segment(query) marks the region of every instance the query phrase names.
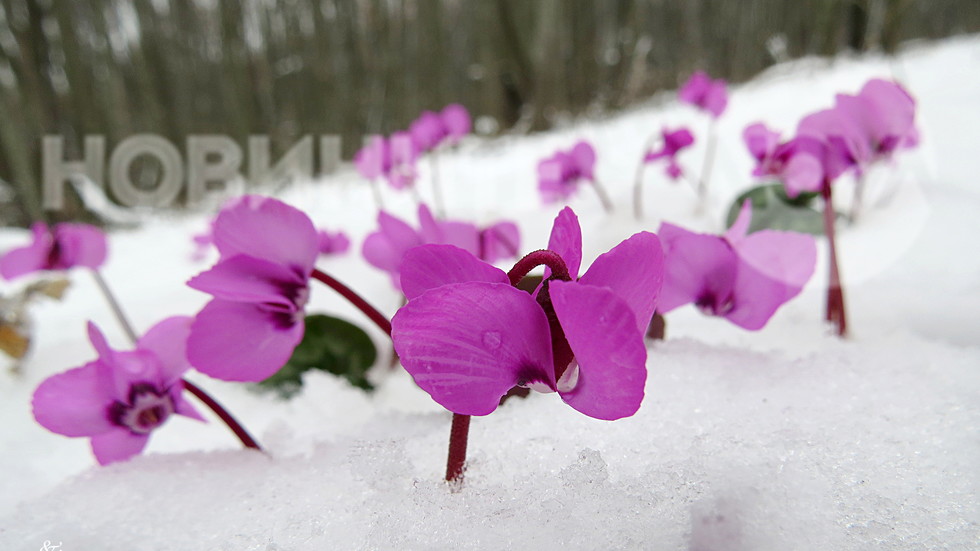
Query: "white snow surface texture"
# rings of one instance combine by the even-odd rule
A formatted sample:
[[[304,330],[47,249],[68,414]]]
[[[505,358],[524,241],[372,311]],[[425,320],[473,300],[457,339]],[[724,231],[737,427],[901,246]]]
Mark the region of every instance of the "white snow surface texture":
[[[309,311],[335,313],[369,329],[382,354],[372,376],[380,388],[371,396],[327,375],[315,373],[292,401],[197,374],[188,375],[224,403],[263,442],[268,454],[243,450],[223,425],[173,418],[153,434],[147,451],[125,463],[97,467],[86,440],[50,434],[32,420],[29,398],[42,379],[95,358],[83,328],[89,318],[101,326],[116,348],[128,347],[88,273],[75,270],[66,301],[35,307],[36,343],[20,375],[0,373],[0,549],[129,550],[453,549],[880,550],[977,549],[980,545],[977,491],[980,461],[980,147],[980,37],[963,37],[908,48],[897,57],[799,61],[777,67],[732,90],[729,111],[718,121],[719,147],[707,208],[699,210],[690,187],[668,183],[657,165],[645,171],[646,220],[632,219],[632,182],[645,140],[663,125],[689,124],[699,140],[679,161],[695,174],[700,168],[708,119],[667,95],[612,118],[572,121],[558,131],[528,137],[472,138],[439,162],[450,216],[485,223],[505,216],[520,221],[524,252],[543,247],[558,206],[541,206],[535,188],[535,162],[582,137],[593,141],[598,152],[597,176],[613,197],[616,212],[604,214],[592,190],[584,187],[571,202],[583,222],[585,265],[636,230],[655,231],[662,219],[701,231],[723,231],[723,216],[733,197],[751,185],[751,160],[739,137],[745,125],[760,120],[790,133],[803,115],[832,105],[835,92],[855,93],[870,77],[898,78],[917,99],[922,146],[869,173],[866,207],[856,225],[840,224],[840,254],[852,334],[845,341],[834,337],[822,320],[827,267],[824,239],[814,280],[759,332],[746,332],[687,306],[668,315],[668,341],[649,345],[646,399],[636,416],[611,423],[579,415],[553,394],[512,401],[486,417],[473,418],[465,486],[455,493],[443,482],[450,417],[399,369],[387,370],[391,349],[380,332],[329,290],[315,284]],[[106,275],[141,331],[166,316],[195,313],[210,298],[186,287],[184,281],[210,264],[190,261],[190,235],[205,228],[206,216],[172,218],[150,213],[141,229],[112,233]],[[350,170],[284,192],[283,199],[305,209],[319,226],[348,231],[356,247],[376,223],[369,188]],[[321,268],[349,283],[390,316],[400,303],[386,276],[371,268],[355,253],[319,262]],[[385,190],[390,210],[415,223],[412,199]],[[0,251],[27,241],[25,231],[2,230]],[[431,196],[427,161],[422,161],[421,193]],[[844,181],[838,194],[845,209],[851,184]]]

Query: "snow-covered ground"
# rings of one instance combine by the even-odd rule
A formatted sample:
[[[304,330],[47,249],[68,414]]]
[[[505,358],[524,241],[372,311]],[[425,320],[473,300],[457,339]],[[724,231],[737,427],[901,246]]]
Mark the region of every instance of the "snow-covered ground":
[[[466,485],[454,494],[442,480],[450,418],[400,370],[375,369],[379,390],[371,397],[327,375],[311,374],[302,393],[288,401],[202,376],[190,376],[228,406],[268,449],[268,455],[241,450],[224,425],[173,418],[152,436],[147,452],[124,464],[96,467],[86,439],[69,439],[44,431],[30,416],[30,395],[43,378],[92,359],[83,324],[91,318],[120,349],[127,344],[87,273],[75,272],[66,302],[41,304],[34,312],[38,341],[20,376],[0,373],[0,549],[112,550],[117,549],[624,549],[755,550],[974,549],[980,546],[980,318],[980,70],[980,37],[964,37],[910,49],[896,59],[806,60],[776,68],[733,90],[729,109],[719,123],[720,144],[708,212],[699,212],[689,187],[665,183],[658,166],[646,171],[646,221],[632,219],[631,185],[643,144],[663,124],[688,124],[702,138],[708,122],[693,110],[670,101],[538,136],[467,142],[461,153],[440,159],[450,216],[486,222],[503,216],[520,221],[524,251],[543,247],[557,207],[540,207],[534,183],[536,160],[583,137],[595,142],[599,178],[613,196],[617,211],[607,216],[588,188],[571,202],[582,221],[587,260],[639,229],[655,230],[662,219],[704,231],[718,231],[731,198],[749,186],[751,162],[740,140],[742,127],[759,119],[790,132],[801,115],[832,105],[834,92],[855,92],[870,77],[898,78],[917,97],[922,146],[870,174],[869,207],[857,225],[842,229],[840,245],[852,336],[839,341],[822,322],[826,267],[823,247],[815,279],[760,332],[750,333],[687,308],[668,315],[668,341],[650,346],[647,397],[637,416],[612,423],[585,418],[549,394],[509,403],[488,417],[473,418]],[[114,232],[106,275],[140,329],[165,316],[195,313],[208,299],[182,283],[208,264],[191,262],[190,235],[205,228],[205,218],[157,218],[137,230]],[[354,175],[346,173],[292,190],[284,198],[305,209],[323,228],[346,229],[358,242],[375,224],[370,193]],[[321,262],[320,267],[349,283],[390,315],[400,303],[387,278],[355,255]],[[382,352],[388,350],[381,333],[326,288],[316,288],[309,310],[340,314],[371,330]],[[387,195],[393,210],[414,221],[410,197]],[[692,170],[700,169],[703,140],[680,158]],[[26,240],[26,232],[2,230],[0,251]],[[431,192],[423,173],[422,194]]]

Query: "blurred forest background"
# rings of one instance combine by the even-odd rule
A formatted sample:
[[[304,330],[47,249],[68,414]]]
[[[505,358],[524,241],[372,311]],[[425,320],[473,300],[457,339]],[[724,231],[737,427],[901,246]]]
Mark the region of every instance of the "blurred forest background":
[[[270,135],[274,160],[304,135],[335,134],[343,137],[345,159],[361,144],[362,136],[405,128],[422,109],[437,109],[453,101],[466,105],[488,133],[545,129],[565,117],[613,110],[641,100],[662,89],[673,89],[696,68],[733,81],[745,80],[775,62],[808,55],[830,56],[842,51],[894,50],[905,40],[980,32],[980,1],[974,0],[109,0],[0,0],[0,225],[24,225],[35,219],[77,216],[78,204],[64,212],[43,212],[41,201],[41,140],[44,135],[63,135],[67,159],[80,159],[85,134],[105,135],[107,156],[122,139],[138,133],[159,133],[183,151],[188,134],[226,134],[244,147],[249,134]]]

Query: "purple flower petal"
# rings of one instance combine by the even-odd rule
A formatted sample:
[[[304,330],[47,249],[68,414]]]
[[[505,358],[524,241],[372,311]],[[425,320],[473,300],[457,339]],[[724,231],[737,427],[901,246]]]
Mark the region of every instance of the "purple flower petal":
[[[634,313],[637,330],[644,333],[656,308],[663,281],[664,265],[664,256],[658,236],[648,232],[640,232],[630,237],[596,259],[579,281],[583,284],[608,288],[626,304]]]
[[[813,237],[805,234],[768,230],[764,230],[750,235],[736,245],[736,251],[739,257],[738,271],[733,292],[735,298],[733,310],[725,317],[743,328],[753,330],[762,328],[781,305],[798,295],[814,272],[816,261],[816,246]]]
[[[663,223],[658,232],[665,254],[664,282],[657,309],[661,313],[665,313],[685,304],[704,301],[710,305],[722,306],[732,294],[737,266],[737,257],[729,245],[720,237],[693,233],[671,224]]]
[[[111,377],[102,362],[96,361],[74,369],[52,376],[41,383],[35,391],[32,402],[33,411],[36,421],[50,431],[70,437],[91,436],[109,431],[117,427],[108,419],[107,407],[117,398]]]
[[[512,258],[517,256],[520,249],[520,233],[516,223],[505,221],[493,225],[480,232],[480,247],[482,260],[492,263],[505,258]]]
[[[105,234],[97,227],[86,224],[63,223],[55,226],[54,231],[56,240],[60,249],[60,256],[59,263],[65,268],[80,266],[97,269],[105,262],[107,255],[107,244]]]
[[[286,363],[304,334],[304,323],[302,318],[294,320],[285,318],[286,314],[269,312],[253,304],[232,302],[215,299],[204,307],[193,322],[188,340],[187,356],[193,366],[203,373],[219,379],[234,381],[260,381],[272,375]]]
[[[223,259],[241,254],[266,260],[294,268],[305,276],[311,272],[318,252],[318,237],[312,222],[303,212],[275,199],[253,195],[246,195],[232,202],[221,211],[214,222],[214,242]]]
[[[564,207],[555,218],[549,239],[548,249],[558,254],[564,261],[571,277],[577,280],[582,258],[582,238],[581,229],[577,217],[570,207]],[[546,269],[546,278],[551,271]]]
[[[165,386],[169,386],[179,379],[191,366],[186,353],[188,339],[193,318],[189,316],[174,316],[163,320],[157,323],[140,338],[136,348],[153,353],[159,361],[161,372],[161,377]]]
[[[609,289],[561,281],[553,281],[550,285],[550,294],[556,314],[577,362],[578,374],[572,373],[569,379],[572,388],[566,390],[559,385],[558,390],[563,400],[579,412],[597,419],[613,420],[633,415],[638,409],[643,399],[646,376],[646,351],[643,341],[643,330],[637,330],[633,310]]]
[[[404,366],[420,387],[431,395],[435,401],[454,413],[469,415],[486,415],[495,410],[501,397],[516,384],[544,383],[550,388],[555,388],[548,322],[542,309],[529,295],[506,284],[471,282],[448,285],[430,290],[402,307],[392,320],[392,335],[395,348]]]
[[[419,234],[424,244],[446,244],[453,245],[475,254],[479,253],[479,231],[475,225],[466,222],[448,221],[437,221],[425,204],[419,204],[418,213],[420,225],[420,230]]]
[[[735,245],[745,238],[748,233],[752,218],[752,202],[749,198],[743,201],[738,216],[732,225],[723,236],[730,244]]]
[[[262,259],[243,255],[237,255],[223,260],[210,269],[197,275],[186,283],[190,287],[210,294],[220,299],[238,302],[264,303],[275,304],[290,307],[293,303],[285,293],[290,289],[306,285],[306,274],[298,274],[286,266]]]
[[[411,300],[430,289],[454,283],[462,283],[474,281],[509,284],[509,279],[503,271],[477,258],[469,252],[452,245],[424,245],[410,250],[405,254],[400,271],[402,289],[407,299]]]
[[[145,447],[150,436],[146,434],[137,434],[122,428],[117,429],[95,436],[91,439],[91,444],[94,455],[101,465],[105,465],[115,462],[126,460],[140,453]]]
[[[577,170],[579,177],[589,180],[594,180],[594,167],[596,159],[596,153],[592,145],[586,141],[580,141],[574,145],[569,154]]]
[[[468,111],[463,105],[457,104],[450,104],[443,108],[440,115],[445,129],[451,142],[456,143],[461,138],[471,132],[472,123],[470,115]]]
[[[33,238],[31,244],[10,250],[0,258],[0,275],[9,280],[34,272],[48,269],[47,263],[54,241],[46,225],[42,222],[35,222],[31,228]]]

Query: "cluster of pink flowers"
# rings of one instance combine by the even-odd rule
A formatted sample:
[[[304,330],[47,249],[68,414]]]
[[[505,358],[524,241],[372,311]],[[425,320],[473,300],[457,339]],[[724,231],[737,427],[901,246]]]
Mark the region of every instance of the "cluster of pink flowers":
[[[556,394],[574,409],[595,419],[613,420],[633,415],[641,406],[647,374],[647,348],[643,340],[652,319],[689,304],[750,331],[763,328],[781,306],[799,294],[814,272],[817,248],[811,235],[767,229],[750,233],[753,204],[746,200],[735,223],[722,236],[693,232],[664,221],[655,234],[641,230],[601,255],[582,273],[582,234],[577,215],[567,206],[555,218],[546,248],[527,253],[507,273],[493,264],[519,255],[520,237],[517,223],[503,220],[486,226],[435,217],[425,204],[419,204],[417,226],[380,209],[377,230],[365,237],[361,250],[367,262],[385,272],[407,301],[389,321],[356,293],[315,267],[319,255],[346,251],[352,244],[344,233],[318,230],[304,212],[277,200],[248,194],[227,204],[197,241],[218,251],[216,264],[186,282],[212,298],[195,316],[168,317],[137,338],[131,351],[114,350],[93,323],[87,329],[97,359],[43,381],[32,401],[38,423],[65,436],[88,437],[100,464],[128,458],[144,449],[150,434],[174,414],[203,419],[183,396],[185,388],[229,420],[204,393],[182,378],[189,369],[227,381],[260,381],[274,374],[289,360],[306,332],[306,309],[314,279],[341,293],[389,335],[402,364],[418,385],[467,428],[469,415],[489,415],[515,387]],[[856,173],[918,141],[912,97],[896,83],[873,79],[855,95],[838,95],[835,106],[804,118],[795,137],[785,142],[761,123],[747,127],[743,138],[757,162],[753,175],[779,177],[792,197],[803,191],[823,191],[828,200],[831,181],[848,170]],[[424,112],[407,131],[368,144],[354,161],[367,177],[386,177],[393,186],[412,184],[416,156],[469,133],[469,116],[461,106],[451,105],[440,113]],[[78,224],[34,225],[32,244],[8,252],[0,259],[0,274],[9,279],[37,271],[101,267],[107,256],[106,236],[95,227]],[[585,140],[566,151],[561,150],[538,164],[539,190],[548,201],[567,199],[582,181],[593,183],[605,203],[609,202],[595,181],[596,152]],[[725,84],[697,72],[681,91],[680,98],[718,118],[728,104]],[[675,156],[695,140],[689,130],[662,130],[660,147],[644,153],[643,163],[666,159],[669,177],[683,174]],[[529,293],[517,285],[538,266],[545,272]],[[451,450],[465,450],[465,429],[454,430]],[[459,461],[446,477],[462,476]]]
[[[437,149],[443,145],[455,145],[465,136],[471,132],[472,123],[469,113],[463,105],[452,104],[445,107],[441,112],[425,111],[410,125],[409,129],[394,132],[389,137],[375,136],[361,149],[355,154],[354,163],[359,173],[370,181],[383,177],[391,187],[399,190],[414,185],[417,175],[416,163],[421,156]]]

